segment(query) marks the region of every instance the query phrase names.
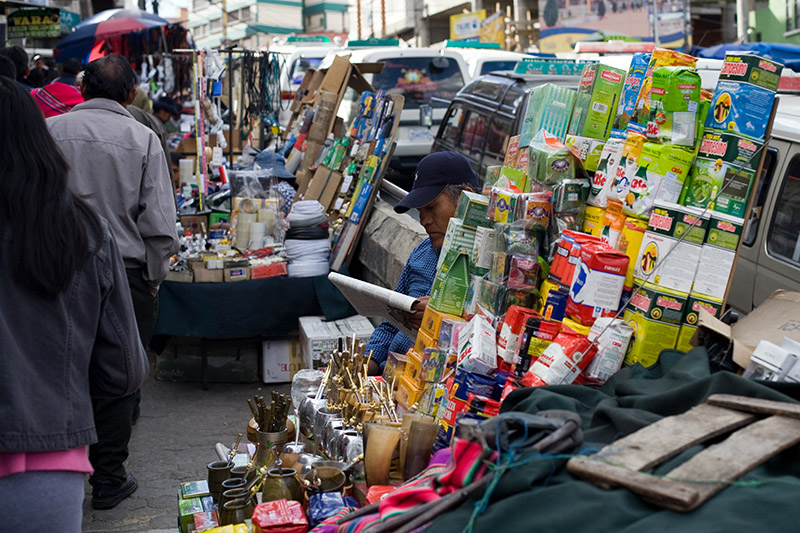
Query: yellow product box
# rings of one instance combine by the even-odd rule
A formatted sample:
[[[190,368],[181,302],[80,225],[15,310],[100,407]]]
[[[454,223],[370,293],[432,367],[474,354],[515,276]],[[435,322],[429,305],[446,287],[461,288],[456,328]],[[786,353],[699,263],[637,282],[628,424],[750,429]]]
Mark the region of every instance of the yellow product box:
[[[563,325],[584,336],[588,336],[591,329],[591,326],[582,325],[582,324],[566,316],[562,321]]]
[[[419,332],[424,334],[433,339],[439,339],[441,330],[442,322],[445,319],[461,320],[461,318],[454,315],[451,315],[437,311],[429,306],[427,306],[423,316]]]
[[[628,268],[625,279],[625,287],[633,287],[633,276],[640,250],[648,224],[647,221],[632,217],[626,217],[617,248],[626,254],[630,259]]]
[[[605,209],[598,207],[587,205],[584,217],[584,222],[582,228],[582,232],[599,237],[605,217]]]
[[[690,294],[677,342],[676,349],[683,351],[688,351],[693,348],[690,341],[696,331],[699,318],[699,312],[702,308],[716,318],[720,317],[722,313],[722,302],[706,298],[701,298],[694,294]]]
[[[396,399],[399,404],[406,409],[410,409],[419,400],[422,393],[422,387],[418,386],[418,384],[407,376],[404,376],[400,379],[396,395]]]
[[[625,364],[631,365],[637,363],[647,367],[652,366],[656,362],[662,350],[675,348],[688,301],[688,295],[666,290],[650,284],[645,284],[637,294],[632,297],[625,310],[623,319],[634,328],[633,338],[626,355]]]
[[[417,335],[416,342],[414,348],[414,352],[419,356],[421,362],[421,356],[426,348],[436,347],[438,344],[438,338],[434,338],[433,336],[427,334],[420,330]]]
[[[548,294],[552,291],[559,291],[559,285],[553,282],[546,278],[541,284],[539,290],[539,301],[542,308],[547,300]]]
[[[422,360],[421,356],[419,355],[412,349],[406,354],[407,360],[403,374],[403,377],[407,377],[414,381],[418,380],[421,368]]]
[[[408,354],[401,354],[394,352],[389,352],[382,376],[387,383],[391,383],[394,378],[400,379],[399,378],[404,375],[409,358]]]

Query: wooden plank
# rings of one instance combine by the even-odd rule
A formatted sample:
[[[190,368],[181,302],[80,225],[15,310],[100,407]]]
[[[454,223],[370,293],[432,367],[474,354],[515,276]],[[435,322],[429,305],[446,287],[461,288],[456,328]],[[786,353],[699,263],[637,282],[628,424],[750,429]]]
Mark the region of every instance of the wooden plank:
[[[600,459],[637,471],[644,470],[662,462],[697,444],[728,432],[747,424],[756,418],[754,415],[705,404],[701,404],[680,415],[667,417],[641,429],[604,447],[596,456]]]
[[[568,471],[577,476],[583,478],[604,489],[609,489],[620,486],[628,489],[647,500],[672,508],[685,508],[691,506],[699,497],[698,491],[688,484],[681,484],[612,464],[605,463],[593,456],[578,456],[570,459],[567,464]]]
[[[743,396],[723,394],[716,394],[711,396],[707,399],[707,403],[713,405],[730,409],[753,413],[764,414],[780,415],[793,418],[800,418],[800,404],[768,400]]]
[[[800,420],[782,416],[773,416],[754,423],[734,433],[721,443],[707,448],[673,470],[665,476],[675,485],[662,495],[668,498],[661,500],[661,495],[654,502],[674,510],[685,512],[691,511],[728,486],[727,482],[732,481],[784,450],[800,442]],[[692,489],[698,493],[698,498],[687,506],[680,504],[674,506],[672,496],[678,487],[688,490]],[[704,480],[720,481],[708,483],[695,483],[675,481],[677,479]]]

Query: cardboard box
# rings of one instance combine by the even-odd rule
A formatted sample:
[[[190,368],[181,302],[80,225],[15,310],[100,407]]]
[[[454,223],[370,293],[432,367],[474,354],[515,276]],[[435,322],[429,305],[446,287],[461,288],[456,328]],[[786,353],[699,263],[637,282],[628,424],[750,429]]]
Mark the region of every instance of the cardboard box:
[[[464,310],[469,286],[469,261],[467,253],[452,248],[447,253],[443,264],[436,274],[431,291],[429,306],[438,311],[460,317]]]
[[[200,234],[207,235],[209,228],[209,219],[208,215],[183,215],[179,217],[182,227],[192,235]]]
[[[323,143],[332,130],[340,96],[338,92],[331,92],[321,89],[315,107],[315,114],[308,133],[308,140]]]
[[[722,313],[722,308],[721,301],[717,302],[697,297],[696,295],[691,294],[688,299],[684,316],[677,341],[676,348],[683,351],[688,351],[692,348],[691,339],[693,338],[698,326],[700,310],[703,310],[718,319]]]
[[[304,200],[316,200],[320,202],[327,212],[331,208],[341,186],[343,176],[340,172],[334,171],[323,165],[320,165],[314,174],[314,176],[308,185],[308,188],[304,196]]]
[[[455,217],[461,219],[464,227],[475,229],[478,227],[492,227],[492,222],[488,220],[488,210],[489,198],[483,195],[467,191],[462,191],[457,206]]]
[[[585,66],[583,71],[567,133],[575,135],[603,140],[608,139],[619,102],[621,92],[624,87],[627,71],[596,63]]]
[[[166,281],[180,282],[187,283],[192,283],[194,280],[194,273],[191,271],[173,271],[171,270],[167,272]]]
[[[369,319],[360,315],[356,315],[348,318],[337,320],[334,323],[339,330],[345,344],[347,347],[355,334],[356,344],[367,343],[375,329]]]
[[[297,193],[301,195],[305,194],[307,190],[310,181],[311,181],[313,174],[311,170],[299,170],[296,174],[296,181],[298,188]]]
[[[421,364],[422,358],[425,348],[433,348],[437,346],[437,339],[420,331],[417,336],[414,348],[415,357],[419,358]]]
[[[245,281],[250,279],[250,267],[235,267],[233,268],[225,268],[223,272],[224,272],[224,282],[230,282]]]
[[[203,268],[195,268],[194,271],[194,283],[223,283],[223,269],[211,270]]]
[[[455,217],[449,219],[442,246],[437,263],[437,272],[441,269],[443,263],[448,252],[452,250],[462,253],[472,254],[476,237],[476,230],[465,226],[462,220]]]
[[[193,515],[204,511],[204,509],[200,498],[196,497],[191,497],[193,498],[179,499],[178,503],[180,528],[182,533],[188,533],[188,528],[190,524],[194,525],[194,520]]]
[[[730,342],[730,351],[733,361],[743,369],[749,365],[751,355],[762,339],[780,345],[784,337],[800,342],[800,293],[783,290],[777,290],[759,306],[732,326],[727,325],[703,310],[699,312],[698,330],[691,341],[692,346],[698,346],[700,342],[700,333],[710,334],[724,339]]]
[[[299,322],[299,329],[303,359],[306,368],[311,368],[315,369],[323,366],[321,359],[321,354],[338,348],[340,333],[334,322],[324,322],[323,317],[312,316],[308,317],[300,317]]]
[[[727,216],[719,213],[711,213],[710,225],[702,250],[701,256],[692,289],[692,294],[704,299],[723,302],[736,258],[736,254],[741,238],[745,219]]]
[[[302,353],[302,346],[298,336],[281,339],[270,339],[262,342],[262,381],[267,384],[290,382],[296,373],[300,370],[306,368]]]
[[[324,146],[324,142],[320,142],[312,140],[308,140],[306,144],[306,150],[303,157],[302,170],[308,170],[314,165]]]
[[[662,350],[675,348],[687,305],[687,296],[664,290],[649,284],[641,289],[630,301],[625,310],[623,319],[634,328],[633,336],[624,363],[630,365],[638,363],[646,367],[652,366],[656,362]]]

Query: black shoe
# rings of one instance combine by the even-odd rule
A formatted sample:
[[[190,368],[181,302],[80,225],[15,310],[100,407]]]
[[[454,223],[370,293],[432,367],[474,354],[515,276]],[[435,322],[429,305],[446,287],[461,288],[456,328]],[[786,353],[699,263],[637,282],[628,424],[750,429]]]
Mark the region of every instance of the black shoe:
[[[94,509],[104,510],[113,508],[126,498],[133,494],[138,487],[138,483],[133,475],[127,474],[126,480],[121,481],[117,478],[93,478],[89,480],[93,487],[91,504]]]

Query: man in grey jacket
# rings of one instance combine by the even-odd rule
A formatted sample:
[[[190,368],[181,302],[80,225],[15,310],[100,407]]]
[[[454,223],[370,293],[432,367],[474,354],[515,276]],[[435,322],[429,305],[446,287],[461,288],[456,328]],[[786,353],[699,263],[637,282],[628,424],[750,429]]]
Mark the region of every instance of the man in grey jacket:
[[[144,346],[148,346],[157,313],[157,290],[167,273],[169,257],[179,249],[174,220],[176,216],[172,185],[161,143],[154,132],[138,123],[125,108],[135,97],[136,76],[128,61],[119,56],[109,56],[92,62],[85,71],[81,89],[85,102],[76,106],[68,113],[47,119],[48,127],[70,166],[68,180],[70,189],[109,221],[125,264],[140,336]],[[94,468],[92,506],[99,509],[112,508],[138,488],[135,478],[126,472],[123,464],[127,457],[133,414],[137,403],[135,394],[118,399],[92,399],[99,443],[90,446],[90,460]]]

